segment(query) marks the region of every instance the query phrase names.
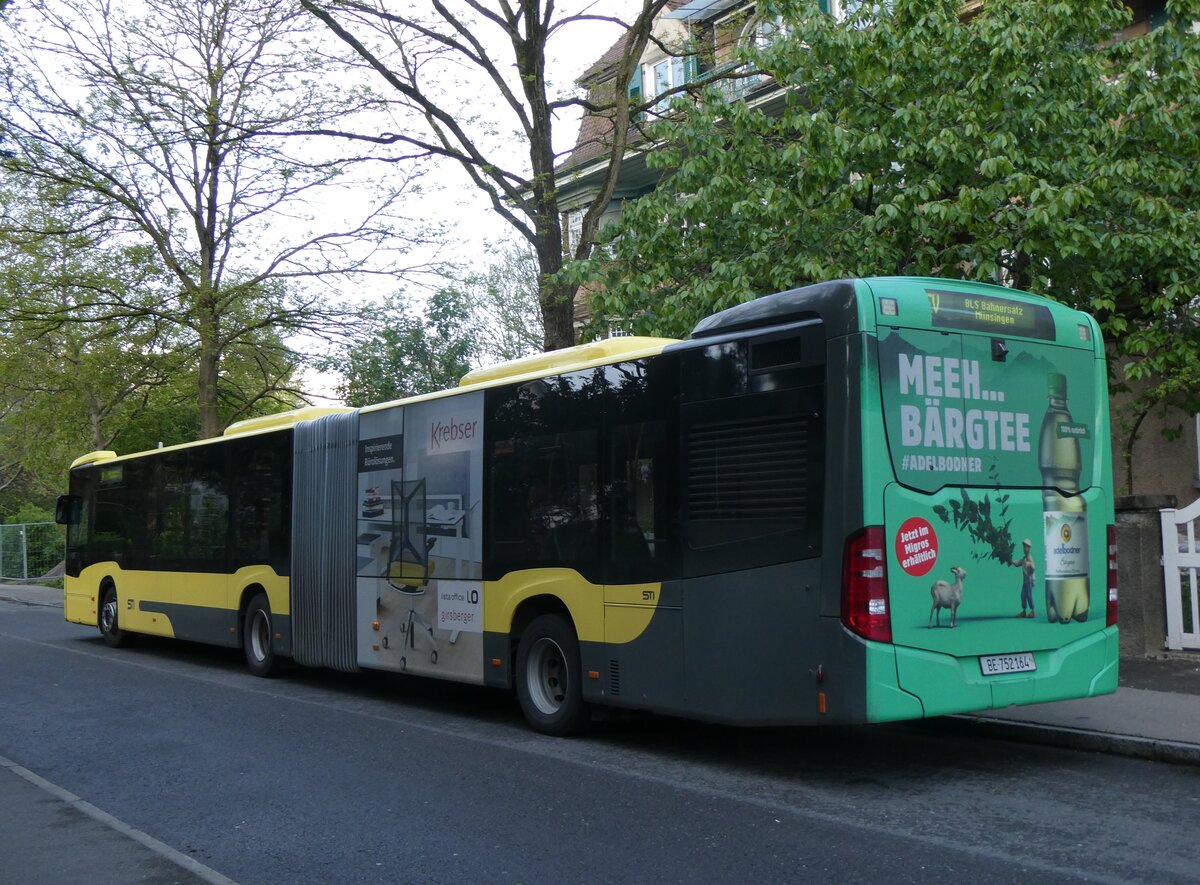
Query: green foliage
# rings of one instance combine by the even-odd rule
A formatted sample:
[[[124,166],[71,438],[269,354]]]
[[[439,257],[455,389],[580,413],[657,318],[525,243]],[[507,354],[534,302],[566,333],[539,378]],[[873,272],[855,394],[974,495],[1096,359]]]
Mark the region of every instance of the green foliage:
[[[319,367],[342,375],[336,392],[350,405],[360,406],[452,388],[473,367],[514,359],[541,351],[544,332],[539,304],[539,266],[532,250],[522,244],[497,247],[485,270],[472,272],[438,291],[420,307],[402,293],[395,294],[380,307],[364,308],[360,318],[365,334],[342,354],[325,359]]]
[[[1105,0],[995,0],[964,22],[959,0],[897,0],[870,22],[835,23],[811,2],[773,3],[791,23],[791,37],[746,57],[789,88],[765,105],[729,104],[712,88],[699,105],[656,132],[664,147],[649,156],[652,165],[673,171],[656,193],[627,204],[600,257],[573,269],[575,281],[599,284],[593,303],[595,317],[627,317],[637,333],[685,335],[699,318],[759,295],[826,279],[858,275],[917,274],[1003,282],[1045,294],[1097,315],[1124,378],[1184,379],[1168,388],[1151,383],[1143,397],[1170,397],[1192,411],[1200,405],[1200,330],[1195,315],[1200,236],[1200,40],[1189,24],[1200,16],[1197,2],[1169,3],[1170,22],[1147,36],[1118,42],[1110,39],[1130,18],[1124,6]]]
[[[197,439],[200,426],[186,333],[162,321],[164,292],[169,290],[154,251],[105,236],[104,215],[75,205],[71,191],[54,187],[18,188],[10,181],[0,189],[0,320],[6,333],[0,343],[0,515],[31,502],[45,508],[65,486],[67,465],[76,457],[91,450],[111,448],[124,453]],[[218,387],[223,412],[241,417],[296,404],[285,392],[264,397],[264,389],[277,390],[279,378],[289,378],[293,365],[281,356],[282,343],[276,330],[259,322],[252,334],[244,332],[230,345]],[[257,321],[252,303],[243,303],[230,319],[245,329]]]
[[[470,330],[470,312],[465,296],[458,289],[441,289],[430,298],[423,316],[402,293],[387,298],[383,306],[364,309],[362,319],[368,330],[365,338],[341,354],[326,359],[320,368],[342,374],[337,393],[351,406],[362,406],[452,388],[470,368],[473,346]]]
[[[960,531],[966,530],[973,543],[972,556],[977,560],[994,559],[1007,566],[1012,564],[1015,550],[1015,545],[1010,531],[1011,519],[1007,518],[1009,496],[1005,494],[998,495],[995,502],[986,493],[980,501],[971,500],[966,489],[961,489],[961,500],[950,499],[949,509],[938,504],[933,509],[942,521],[952,525]]]
[[[36,503],[26,502],[0,517],[0,523],[9,524],[53,523],[55,514],[53,509]]]

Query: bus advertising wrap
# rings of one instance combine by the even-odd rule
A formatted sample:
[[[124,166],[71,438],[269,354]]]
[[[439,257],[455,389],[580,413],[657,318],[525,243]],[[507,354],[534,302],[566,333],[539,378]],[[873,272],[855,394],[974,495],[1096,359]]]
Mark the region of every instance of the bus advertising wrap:
[[[482,393],[367,412],[360,417],[358,491],[358,562],[359,658],[362,666],[436,675],[461,681],[481,682],[483,617],[481,520],[479,504],[482,484]]]
[[[914,329],[882,329],[878,348],[887,445],[897,485],[885,497],[894,550],[893,619],[909,625],[920,646],[950,652],[977,642],[980,630],[999,637],[1011,633],[999,623],[1021,624],[1024,631],[1085,623],[1090,612],[1092,562],[1089,538],[1089,495],[1099,469],[1095,462],[1095,359],[1091,350],[997,336]],[[1036,332],[1040,314],[1015,315]],[[1047,647],[1060,641],[1047,635]],[[1031,635],[1026,644],[1040,645]]]

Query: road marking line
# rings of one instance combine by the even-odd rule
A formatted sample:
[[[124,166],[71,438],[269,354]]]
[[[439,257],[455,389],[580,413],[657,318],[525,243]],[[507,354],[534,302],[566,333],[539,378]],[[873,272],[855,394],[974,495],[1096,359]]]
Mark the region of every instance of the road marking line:
[[[127,824],[110,814],[1,755],[0,766],[11,771],[35,786],[70,805],[85,815],[120,834],[136,841],[157,855],[171,862],[213,885],[238,885],[235,881],[227,877],[145,833]]]

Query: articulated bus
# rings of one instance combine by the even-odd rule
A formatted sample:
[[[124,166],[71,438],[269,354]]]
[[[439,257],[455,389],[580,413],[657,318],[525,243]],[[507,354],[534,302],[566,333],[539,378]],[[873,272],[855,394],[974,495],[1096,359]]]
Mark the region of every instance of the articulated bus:
[[[147,633],[242,648],[252,673],[269,676],[285,661],[340,670],[379,669],[513,689],[531,726],[550,735],[580,732],[600,704],[744,725],[882,722],[1103,694],[1117,689],[1117,595],[1109,420],[1103,343],[1094,319],[1050,300],[1000,287],[936,279],[872,278],[828,282],[758,298],[700,321],[689,339],[615,338],[473,371],[454,390],[360,409],[307,409],[234,424],[219,438],[124,456],[102,450],[76,460],[58,515],[69,525],[64,617],[98,629],[110,646]]]

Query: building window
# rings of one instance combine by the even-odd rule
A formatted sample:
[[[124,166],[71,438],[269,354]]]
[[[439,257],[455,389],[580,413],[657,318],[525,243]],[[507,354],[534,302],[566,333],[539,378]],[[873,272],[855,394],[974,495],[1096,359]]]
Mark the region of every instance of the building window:
[[[860,26],[869,25],[875,16],[884,12],[889,12],[892,5],[891,0],[823,0],[822,5],[823,9],[828,3],[827,11],[833,16],[836,21],[842,22],[854,16],[864,16],[856,23]]]
[[[581,237],[582,223],[585,212],[582,208],[567,211],[564,215],[565,219],[564,229],[563,250],[566,255],[571,256],[577,248]]]
[[[764,50],[787,33],[787,27],[781,16],[763,17],[756,16],[748,23],[741,36],[740,41],[745,47]]]
[[[647,71],[650,76],[653,90],[653,97],[663,96],[668,91],[682,85],[686,82],[685,68],[685,58],[681,57],[666,58],[647,66]],[[653,111],[660,113],[667,111],[670,101],[670,97],[663,97],[653,105]]]
[[[753,16],[739,34],[738,42],[743,48],[763,51],[787,34],[788,28],[781,16]],[[747,64],[739,71],[739,75],[722,81],[720,87],[730,101],[743,100],[756,90],[770,82],[770,77],[756,70],[755,65]]]

